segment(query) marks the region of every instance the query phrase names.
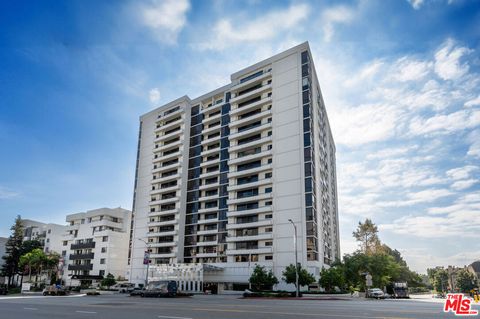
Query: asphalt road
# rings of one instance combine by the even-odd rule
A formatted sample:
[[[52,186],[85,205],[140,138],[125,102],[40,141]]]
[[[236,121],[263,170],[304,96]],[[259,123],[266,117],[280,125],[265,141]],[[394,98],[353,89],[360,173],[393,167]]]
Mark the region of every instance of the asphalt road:
[[[270,318],[281,319],[310,319],[314,318],[337,319],[345,318],[374,319],[382,319],[416,318],[421,319],[455,318],[454,314],[443,314],[442,309],[442,304],[410,300],[366,300],[362,299],[348,300],[281,300],[259,299],[242,299],[238,296],[229,296],[201,295],[188,298],[147,298],[131,297],[118,295],[88,296],[46,297],[40,296],[20,297],[16,298],[8,297],[0,297],[0,319],[88,319],[92,318],[107,319],[237,319],[266,319]]]

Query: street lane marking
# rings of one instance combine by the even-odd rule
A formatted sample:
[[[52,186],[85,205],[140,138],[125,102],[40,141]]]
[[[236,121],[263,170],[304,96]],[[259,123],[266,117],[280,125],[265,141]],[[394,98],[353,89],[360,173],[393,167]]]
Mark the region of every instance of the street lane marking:
[[[175,319],[193,319],[188,317],[183,317],[167,316],[163,316],[159,315],[158,318],[162,318]]]
[[[24,307],[25,310],[38,310],[38,308],[36,308]]]
[[[79,313],[92,314],[96,314],[98,312],[88,311],[80,311],[78,310],[74,312]]]
[[[318,317],[318,313],[290,313],[284,312],[262,311],[236,310],[232,309],[219,309],[197,308],[192,308],[192,310],[200,311],[213,312],[225,312],[248,313],[255,313],[283,315],[288,316],[286,315],[301,316],[311,316]],[[365,316],[338,314],[332,314],[322,313],[322,316],[329,317],[355,318],[378,319],[407,319],[404,317],[389,317],[383,316],[379,317],[375,316]]]

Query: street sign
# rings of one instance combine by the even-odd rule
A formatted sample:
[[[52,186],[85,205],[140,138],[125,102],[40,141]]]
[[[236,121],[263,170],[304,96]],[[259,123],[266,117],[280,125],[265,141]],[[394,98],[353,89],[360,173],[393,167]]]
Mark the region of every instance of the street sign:
[[[144,256],[143,264],[146,265],[148,265],[150,261],[150,253],[147,251],[145,251]]]

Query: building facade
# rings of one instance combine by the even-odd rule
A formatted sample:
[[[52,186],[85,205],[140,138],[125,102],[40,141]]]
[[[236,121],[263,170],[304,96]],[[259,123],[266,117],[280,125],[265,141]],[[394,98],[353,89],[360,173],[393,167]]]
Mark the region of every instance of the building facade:
[[[54,252],[61,254],[62,249],[62,241],[66,226],[52,223],[45,223],[28,219],[23,219],[22,224],[24,228],[24,236],[23,240],[38,240],[42,245],[45,253]]]
[[[335,147],[308,43],[304,43],[233,74],[230,84],[192,100],[185,96],[141,116],[140,121],[131,236],[129,251],[129,280],[141,284],[146,277],[145,250],[149,251],[151,266],[167,264],[203,264],[212,266],[215,271],[202,277],[205,283],[219,285],[219,289],[230,289],[247,284],[253,265],[260,264],[272,269],[279,279],[286,266],[294,263],[293,222],[297,229],[297,250],[299,262],[317,277],[322,268],[340,258],[335,161]]]
[[[120,208],[101,208],[85,212],[67,215],[66,220],[68,224],[64,233],[61,243],[62,266],[63,270],[61,273],[62,278],[67,285],[78,285],[82,282],[95,284],[109,273],[113,274],[116,278],[120,277],[124,278],[126,274],[127,262],[127,256],[129,241],[129,229],[131,221],[131,211]]]

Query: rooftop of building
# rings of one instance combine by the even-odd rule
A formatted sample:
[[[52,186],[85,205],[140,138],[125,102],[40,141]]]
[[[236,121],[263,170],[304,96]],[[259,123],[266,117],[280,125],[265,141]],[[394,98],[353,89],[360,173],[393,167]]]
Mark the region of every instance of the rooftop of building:
[[[115,208],[111,208],[103,207],[105,208],[101,208],[85,211],[87,212],[81,212],[67,215],[66,217],[66,221],[69,222],[75,220],[99,216],[108,216],[120,218],[124,218],[126,214],[127,215],[131,213],[131,211],[120,207]]]

